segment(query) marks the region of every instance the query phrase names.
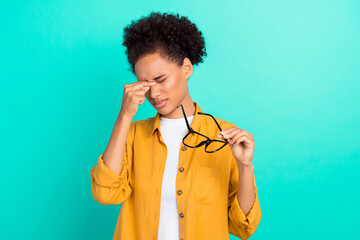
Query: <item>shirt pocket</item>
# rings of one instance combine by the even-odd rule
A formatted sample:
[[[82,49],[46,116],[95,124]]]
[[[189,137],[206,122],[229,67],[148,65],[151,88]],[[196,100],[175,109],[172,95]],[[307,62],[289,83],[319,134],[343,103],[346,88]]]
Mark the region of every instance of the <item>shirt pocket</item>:
[[[215,203],[219,198],[221,194],[221,174],[220,169],[211,167],[195,167],[194,194],[194,199],[204,204],[209,205]]]

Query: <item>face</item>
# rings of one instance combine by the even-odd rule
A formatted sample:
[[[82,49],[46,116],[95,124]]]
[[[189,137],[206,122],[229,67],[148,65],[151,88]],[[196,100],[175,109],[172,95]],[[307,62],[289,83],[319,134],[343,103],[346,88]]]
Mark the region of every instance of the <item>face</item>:
[[[172,118],[179,118],[183,117],[181,108],[177,109],[176,107],[181,104],[184,106],[190,102],[192,103],[189,93],[188,86],[188,79],[191,75],[193,70],[192,65],[189,59],[185,58],[182,66],[179,67],[176,63],[166,60],[158,53],[153,53],[140,58],[136,63],[134,68],[137,81],[154,81],[155,83],[147,92],[145,96],[152,105],[162,116]],[[161,102],[165,100],[163,104],[157,105],[154,103],[159,101]]]

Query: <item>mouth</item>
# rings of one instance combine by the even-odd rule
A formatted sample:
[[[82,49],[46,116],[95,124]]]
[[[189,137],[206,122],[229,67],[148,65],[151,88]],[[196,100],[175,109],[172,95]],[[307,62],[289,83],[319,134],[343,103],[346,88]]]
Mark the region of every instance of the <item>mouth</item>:
[[[165,105],[167,101],[167,99],[163,100],[162,100],[154,103],[156,108],[160,108],[164,106],[165,106]]]

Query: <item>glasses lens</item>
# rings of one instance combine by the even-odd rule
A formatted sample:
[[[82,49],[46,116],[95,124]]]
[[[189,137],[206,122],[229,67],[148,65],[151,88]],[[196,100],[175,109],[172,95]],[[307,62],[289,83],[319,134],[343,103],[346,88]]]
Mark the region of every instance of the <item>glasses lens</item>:
[[[205,137],[199,134],[194,133],[190,133],[184,141],[184,143],[190,146],[195,147],[199,144],[204,141],[205,141],[209,140]]]
[[[206,151],[214,151],[219,149],[225,145],[226,143],[219,141],[213,141],[206,147]]]
[[[190,133],[184,141],[185,144],[192,147],[195,147],[200,144],[200,143],[208,140],[207,138],[199,134],[194,133]],[[210,151],[215,151],[223,147],[226,143],[222,141],[218,140],[219,141],[214,140],[216,141],[212,141],[206,148],[206,151],[212,152]],[[205,144],[204,145],[205,147]]]

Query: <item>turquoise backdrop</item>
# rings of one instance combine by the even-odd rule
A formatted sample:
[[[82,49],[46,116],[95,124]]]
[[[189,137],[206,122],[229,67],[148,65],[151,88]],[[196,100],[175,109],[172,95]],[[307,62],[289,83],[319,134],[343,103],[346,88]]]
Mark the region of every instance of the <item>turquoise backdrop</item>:
[[[117,1],[113,0],[93,1],[60,1],[50,0],[18,1],[2,0],[0,4],[1,154],[1,198],[0,239],[112,239],[121,205],[101,205],[92,198],[90,183],[90,170],[97,162],[99,156],[105,149],[121,105],[124,84],[137,81],[129,70],[124,48],[121,44],[123,28],[131,21],[155,11],[174,13],[189,17],[204,34],[208,54],[203,63],[195,67],[189,83],[191,97],[204,111],[231,122],[254,134],[256,145],[253,161],[263,216],[259,226],[251,239],[293,239],[360,239],[358,222],[360,195],[359,187],[360,155],[360,1],[334,1],[306,0],[240,1],[236,0],[210,1]],[[140,108],[134,120],[145,119],[157,113],[147,100]]]

